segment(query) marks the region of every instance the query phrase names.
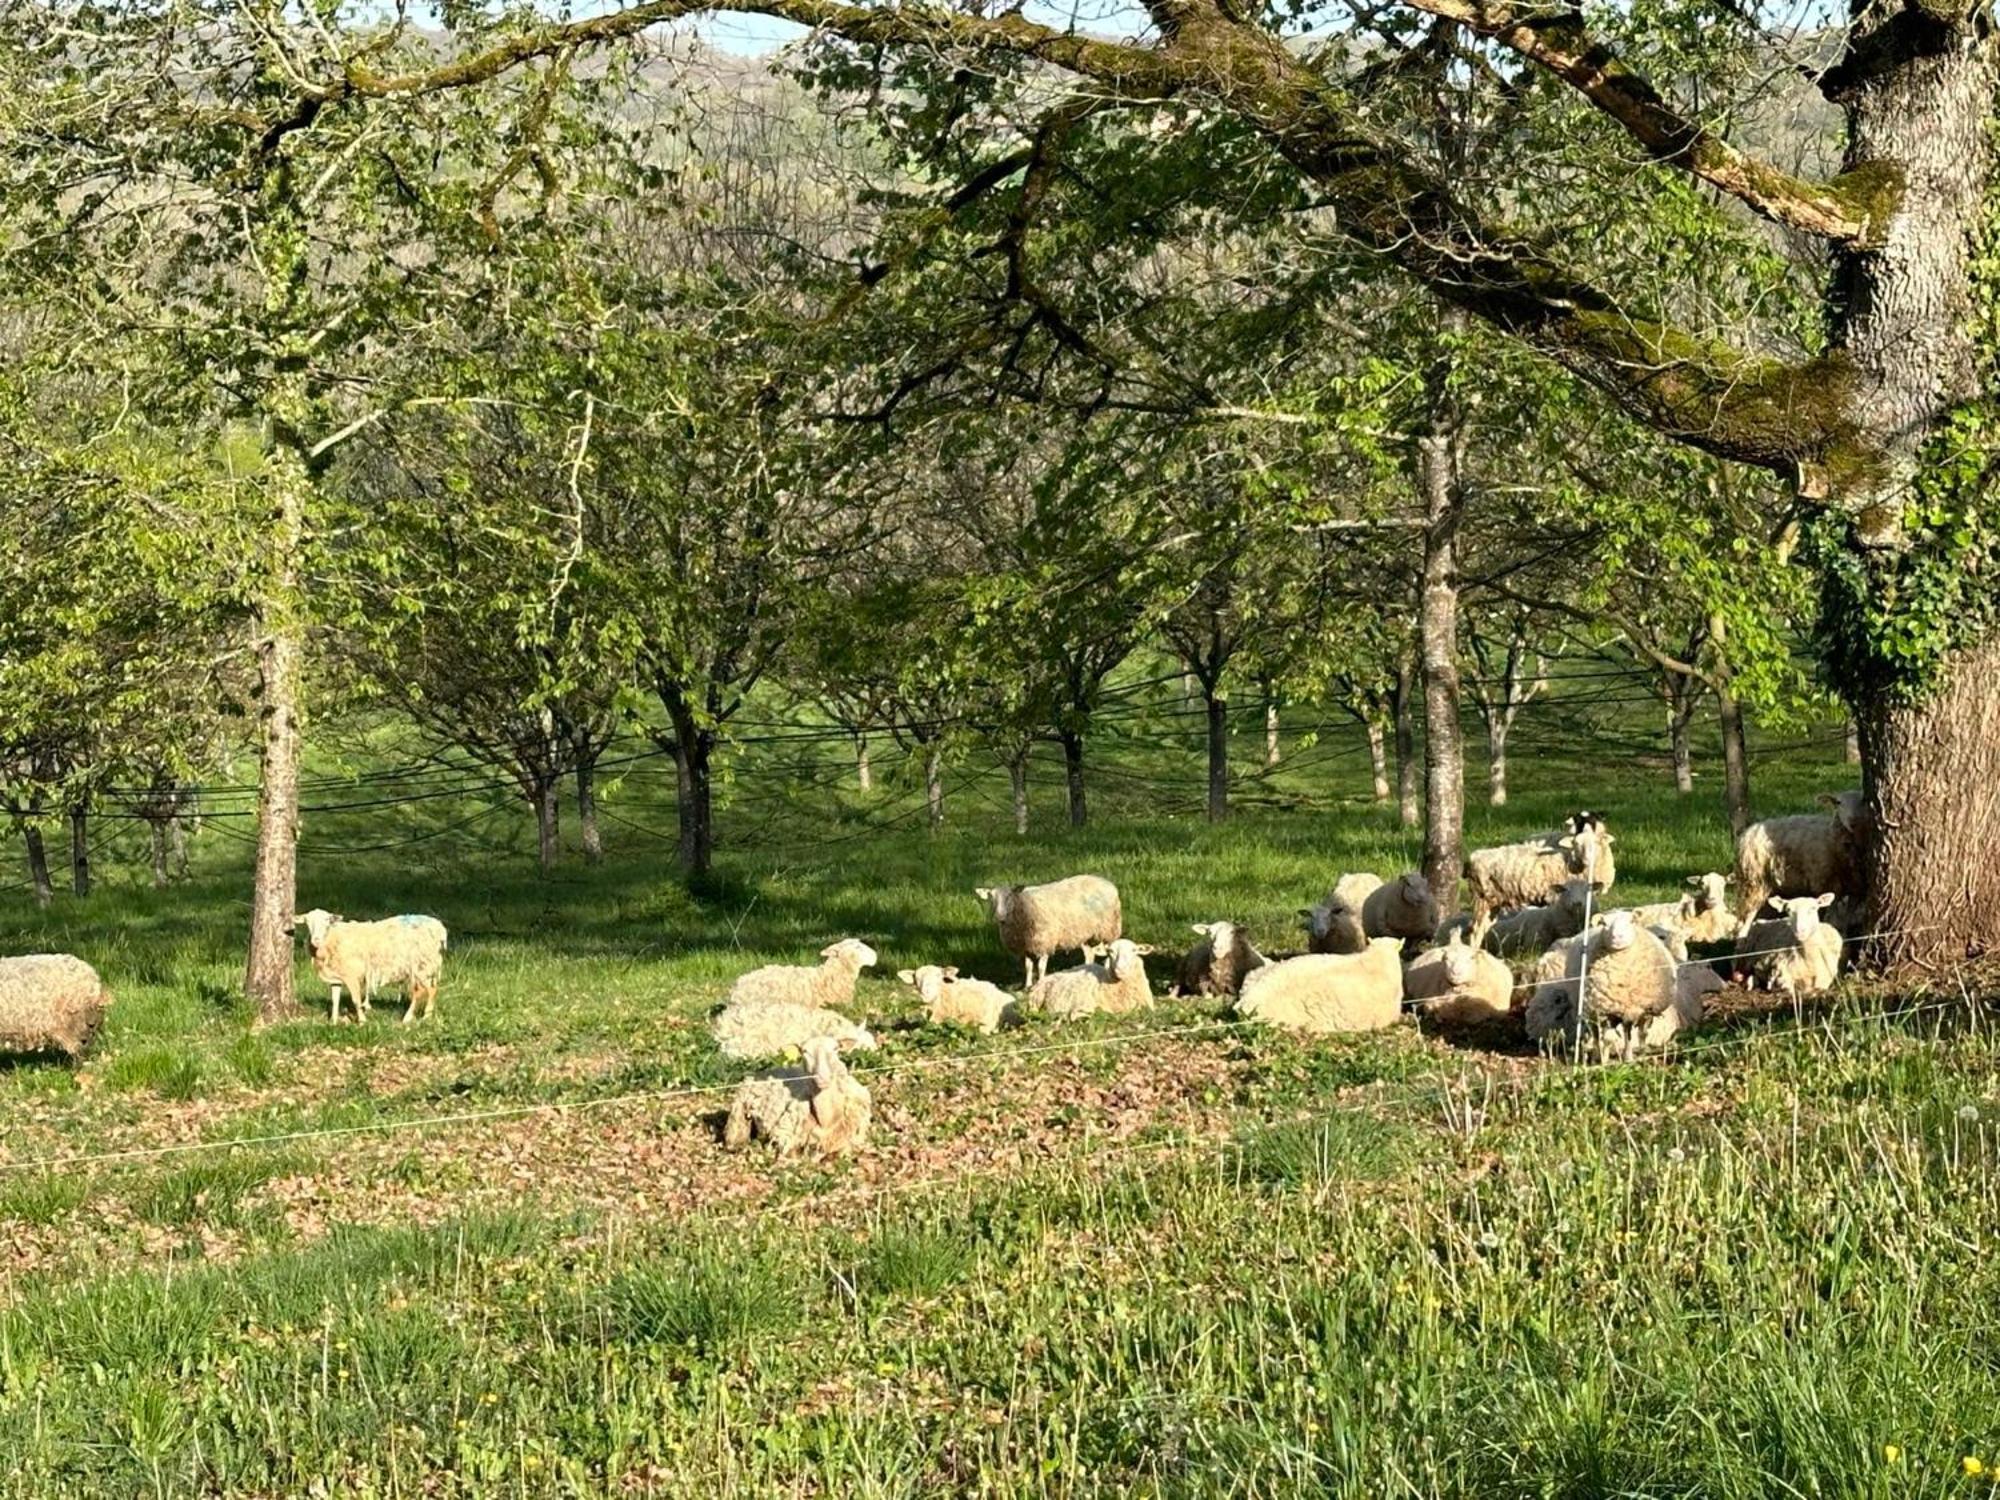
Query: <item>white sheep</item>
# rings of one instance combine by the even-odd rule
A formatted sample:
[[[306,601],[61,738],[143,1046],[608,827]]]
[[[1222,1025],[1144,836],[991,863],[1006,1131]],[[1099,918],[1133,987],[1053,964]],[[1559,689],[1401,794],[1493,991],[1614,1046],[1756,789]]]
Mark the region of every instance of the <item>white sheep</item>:
[[[305,928],[312,966],[317,977],[330,986],[330,1020],[339,1021],[343,987],[351,999],[357,1023],[369,1019],[372,995],[384,986],[401,986],[406,998],[405,1024],[432,1015],[448,938],[445,926],[433,916],[405,915],[372,921],[352,921],[323,909],[315,909],[294,920]]]
[[[54,1052],[78,1062],[102,1024],[113,997],[89,963],[67,954],[37,954],[0,958],[0,1054],[25,1055]]]
[[[803,1048],[803,1067],[743,1082],[735,1093],[722,1138],[729,1149],[739,1149],[760,1137],[771,1142],[781,1158],[807,1147],[823,1155],[848,1154],[864,1144],[872,1115],[871,1093],[851,1075],[840,1056],[840,1043],[830,1036],[808,1039]]]
[[[1287,1028],[1321,1034],[1380,1029],[1394,1024],[1400,1015],[1403,989],[1400,939],[1387,937],[1371,940],[1365,952],[1350,955],[1310,954],[1267,965],[1246,977],[1235,1011],[1247,1018]]]
[[[1586,811],[1571,818],[1567,830],[1536,835],[1521,842],[1473,851],[1467,862],[1467,878],[1471,896],[1472,931],[1475,942],[1482,942],[1496,914],[1554,900],[1570,880],[1582,877],[1601,891],[1608,891],[1615,881],[1614,839],[1599,817]]]
[[[812,1007],[835,1008],[852,1004],[860,971],[877,963],[877,952],[860,939],[844,938],[819,951],[822,962],[818,966],[767,965],[742,974],[732,983],[728,1003],[783,1002]]]
[[[878,1045],[872,1033],[846,1016],[833,1010],[784,1002],[752,1002],[725,1006],[714,1016],[710,1026],[723,1055],[738,1060],[778,1057],[824,1036],[857,1048],[872,1049]]]
[[[1686,883],[1695,889],[1673,902],[1648,904],[1634,909],[1640,920],[1650,927],[1672,927],[1687,943],[1710,944],[1734,939],[1738,931],[1737,915],[1729,908],[1727,890],[1731,878],[1717,871],[1689,877]]]
[[[1428,940],[1439,923],[1438,903],[1425,876],[1420,872],[1409,872],[1393,880],[1379,884],[1362,902],[1361,915],[1367,938],[1392,937]]]
[[[1050,956],[1058,951],[1079,950],[1088,958],[1095,947],[1116,942],[1122,935],[1122,912],[1119,894],[1113,883],[1095,875],[1080,875],[1041,885],[1020,885],[976,889],[974,894],[994,918],[1003,947],[1025,962],[1025,985],[1031,988],[1046,974]]]
[[[1482,942],[1485,950],[1502,957],[1522,957],[1543,952],[1556,944],[1583,931],[1593,892],[1589,882],[1574,878],[1566,883],[1553,901],[1546,904],[1526,906],[1500,916],[1491,923]]]
[[[1013,997],[997,986],[983,980],[960,978],[956,967],[927,965],[914,970],[900,970],[897,977],[902,983],[912,986],[926,1005],[928,1018],[934,1024],[953,1024],[969,1026],[989,1035],[997,1031],[1015,1002]]]
[[[1815,897],[1771,897],[1767,905],[1778,917],[1753,922],[1737,941],[1735,968],[1749,986],[1779,991],[1793,998],[1818,993],[1832,986],[1839,974],[1843,943],[1841,932],[1822,919],[1821,912],[1835,903],[1835,894],[1823,893]]]
[[[1683,1004],[1677,964],[1663,942],[1628,911],[1613,911],[1597,926],[1567,943],[1563,982],[1559,985],[1537,984],[1525,1021],[1531,1038],[1574,1046],[1581,1026],[1601,1027],[1600,1055],[1632,1058],[1648,1045],[1650,1036],[1681,1030],[1680,1019],[1663,1023],[1663,1017]]]
[[[1172,993],[1182,996],[1229,996],[1239,993],[1243,977],[1270,961],[1256,950],[1241,927],[1228,921],[1193,924],[1192,930],[1201,938],[1182,960]]]
[[[1869,821],[1861,791],[1854,789],[1836,795],[1822,794],[1817,800],[1832,811],[1822,814],[1798,814],[1767,819],[1746,827],[1736,842],[1736,880],[1740,911],[1739,936],[1758,920],[1771,896],[1800,897],[1829,892],[1863,905],[1867,896],[1863,851]]]
[[[1515,988],[1512,972],[1503,960],[1463,941],[1463,934],[1455,934],[1445,946],[1428,950],[1404,969],[1404,996],[1424,1019],[1443,1026],[1467,1025],[1504,1019],[1510,1014]]]
[[[1143,963],[1144,956],[1153,952],[1152,947],[1121,938],[1111,943],[1104,959],[1045,976],[1025,994],[1026,1006],[1057,1019],[1074,1019],[1100,1012],[1118,1014],[1151,1007],[1153,1001]]]

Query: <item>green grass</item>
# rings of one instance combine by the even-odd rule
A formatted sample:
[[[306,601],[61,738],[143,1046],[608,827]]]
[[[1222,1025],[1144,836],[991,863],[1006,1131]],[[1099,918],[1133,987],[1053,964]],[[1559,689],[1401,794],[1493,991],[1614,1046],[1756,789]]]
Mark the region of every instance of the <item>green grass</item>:
[[[357,913],[435,910],[454,934],[435,1021],[332,1025],[302,963],[306,1016],[260,1032],[235,994],[244,864],[234,841],[204,836],[194,880],[156,894],[113,856],[92,901],[0,907],[0,944],[85,953],[119,997],[99,1047],[81,1071],[43,1062],[0,1069],[5,1160],[44,1164],[0,1176],[0,1496],[811,1494],[1865,1497],[1990,1494],[1962,1461],[2000,1464],[1991,1309],[2000,1303],[2000,1037],[1957,991],[1862,997],[1701,1033],[1671,1062],[1584,1071],[1391,1033],[1312,1045],[1234,1028],[1155,1038],[1223,1016],[1212,1003],[981,1039],[924,1029],[894,970],[932,960],[1014,983],[969,887],[1095,869],[1119,882],[1133,934],[1175,953],[1190,921],[1236,918],[1267,948],[1293,946],[1293,915],[1345,869],[1408,867],[1417,841],[1367,798],[1356,757],[1331,741],[1244,785],[1245,815],[1219,829],[1190,816],[1198,762],[1186,742],[1130,725],[1104,751],[1091,828],[1068,831],[1039,780],[1034,834],[1007,831],[1003,779],[957,786],[941,837],[902,819],[912,789],[802,794],[769,765],[732,766],[717,875],[690,888],[657,844],[612,822],[607,864],[535,879],[514,814],[395,850],[344,855],[337,848],[448,828],[466,808],[414,803],[404,822],[313,820],[300,900]],[[711,1131],[739,1069],[716,1058],[701,1021],[741,969],[810,955],[847,932],[881,950],[858,1004],[881,1033],[874,1150],[845,1165],[724,1156]],[[1621,894],[1657,899],[1728,855],[1714,798],[1677,799],[1661,770],[1551,744],[1518,759],[1515,804],[1471,814],[1475,842],[1550,825],[1577,804],[1603,809],[1619,834]],[[1778,811],[1850,778],[1842,765],[1796,756],[1757,763],[1760,805]],[[667,824],[657,775],[635,771],[607,805],[636,823]]]

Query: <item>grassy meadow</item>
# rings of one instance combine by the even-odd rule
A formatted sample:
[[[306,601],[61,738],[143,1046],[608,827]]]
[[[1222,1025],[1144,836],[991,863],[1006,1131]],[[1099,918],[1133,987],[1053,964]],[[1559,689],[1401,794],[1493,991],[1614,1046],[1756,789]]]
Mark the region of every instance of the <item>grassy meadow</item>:
[[[659,762],[632,761],[606,790],[606,863],[536,877],[525,811],[474,792],[308,817],[299,902],[361,915],[434,911],[454,934],[435,1019],[407,1029],[387,998],[367,1026],[334,1025],[301,958],[302,1019],[259,1031],[237,995],[248,824],[219,810],[197,841],[194,875],[160,893],[113,847],[90,899],[0,897],[0,948],[73,951],[96,963],[119,999],[87,1064],[15,1063],[0,1078],[0,1495],[37,1496],[1037,1495],[1872,1496],[1988,1494],[2000,1456],[2000,1356],[1986,1319],[2000,1303],[2000,1043],[1973,978],[1892,993],[1862,982],[1799,1013],[1733,1004],[1667,1060],[1597,1069],[1448,1045],[1413,1028],[1311,1045],[1236,1026],[1219,1005],[1164,1000],[1149,1014],[972,1037],[924,1026],[894,970],[930,961],[1018,984],[969,888],[1092,869],[1117,881],[1161,994],[1193,920],[1239,918],[1266,948],[1296,947],[1294,915],[1345,869],[1406,869],[1417,839],[1368,799],[1365,760],[1338,726],[1243,784],[1239,817],[1219,828],[1198,820],[1198,761],[1183,736],[1135,722],[1101,746],[1089,829],[1062,827],[1052,767],[1037,771],[1035,831],[1012,834],[1003,777],[974,762],[952,768],[947,828],[928,833],[909,768],[882,747],[883,786],[855,792],[842,746],[769,747],[732,767],[715,875],[692,887],[675,875]],[[704,1021],[735,972],[765,961],[802,962],[836,936],[864,936],[882,955],[858,996],[884,1046],[858,1063],[877,1105],[870,1150],[833,1166],[723,1153],[715,1124],[742,1069],[716,1058]],[[1714,787],[1680,799],[1659,765],[1550,732],[1517,749],[1513,805],[1472,811],[1475,843],[1546,826],[1577,805],[1604,810],[1618,836],[1621,896],[1656,900],[1729,854]],[[1823,744],[1758,756],[1759,809],[1799,808],[1852,775]]]

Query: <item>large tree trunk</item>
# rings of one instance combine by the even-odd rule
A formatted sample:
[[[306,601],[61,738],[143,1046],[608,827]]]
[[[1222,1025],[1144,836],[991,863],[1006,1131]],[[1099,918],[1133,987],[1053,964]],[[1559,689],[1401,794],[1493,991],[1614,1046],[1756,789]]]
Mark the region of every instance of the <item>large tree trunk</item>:
[[[300,744],[299,700],[303,644],[290,595],[296,590],[301,511],[295,509],[279,524],[290,540],[278,542],[286,560],[278,564],[284,577],[283,601],[269,600],[257,622],[258,705],[260,760],[257,839],[245,987],[263,1022],[282,1020],[293,1013],[294,937]]]
[[[1503,712],[1493,712],[1486,717],[1489,776],[1488,801],[1492,807],[1504,807],[1508,801],[1508,771],[1507,746],[1510,729],[1507,717]]]
[[[170,858],[172,878],[186,879],[191,869],[189,845],[190,836],[186,821],[177,809],[167,818],[167,836]]]
[[[1223,822],[1228,816],[1229,753],[1228,704],[1211,691],[1206,694],[1207,730],[1207,817],[1210,822]]]
[[[674,754],[677,781],[678,863],[689,874],[704,874],[711,868],[714,842],[711,775],[712,738],[704,732],[696,731],[675,739]]]
[[[92,889],[92,874],[88,839],[89,815],[87,807],[79,805],[71,808],[68,816],[70,837],[70,857],[73,895],[80,898],[89,897]]]
[[[1370,757],[1372,785],[1372,800],[1377,804],[1386,804],[1391,796],[1387,749],[1387,730],[1378,720],[1369,719],[1364,726]]]
[[[1418,622],[1425,702],[1425,825],[1423,871],[1441,905],[1454,910],[1463,862],[1464,797],[1458,633],[1457,539],[1464,512],[1463,466],[1465,417],[1449,387],[1450,360],[1442,359],[1431,370],[1430,429],[1417,440],[1417,479],[1426,519]],[[1455,332],[1463,321],[1463,314],[1445,314],[1446,332]]]
[[[30,823],[23,825],[23,839],[30,880],[37,904],[42,907],[50,906],[53,898],[53,887],[43,834],[37,825]]]
[[[151,881],[154,889],[165,889],[170,882],[168,833],[166,819],[154,817],[149,819],[151,863]]]
[[[1415,664],[1407,657],[1398,662],[1396,681],[1392,694],[1393,726],[1400,824],[1405,827],[1416,827],[1420,820],[1420,812],[1414,724]]]
[[[1024,747],[1008,761],[1015,831],[1017,835],[1025,835],[1028,831],[1030,814],[1028,772],[1030,748]]]
[[[561,850],[560,833],[560,791],[557,779],[551,775],[536,786],[533,798],[537,822],[538,846],[538,869],[543,876],[551,875],[558,865]]]
[[[1068,816],[1071,826],[1080,828],[1086,825],[1088,816],[1084,778],[1083,739],[1081,733],[1065,730],[1059,736],[1064,753]]]
[[[934,833],[940,830],[944,823],[944,793],[942,769],[942,749],[937,746],[926,746],[924,760],[925,784],[929,826]]]
[[[602,862],[603,846],[595,790],[595,762],[587,759],[579,761],[575,771],[575,778],[581,843],[586,862],[593,865]]]

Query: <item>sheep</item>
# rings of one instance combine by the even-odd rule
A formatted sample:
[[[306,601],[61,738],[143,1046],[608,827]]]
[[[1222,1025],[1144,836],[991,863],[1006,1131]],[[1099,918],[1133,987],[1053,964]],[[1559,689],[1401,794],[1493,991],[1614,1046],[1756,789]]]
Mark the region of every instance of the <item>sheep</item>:
[[[1729,908],[1727,891],[1731,878],[1717,871],[1689,877],[1686,883],[1695,889],[1672,902],[1650,904],[1633,909],[1643,924],[1653,927],[1672,927],[1687,943],[1710,944],[1733,940],[1738,930],[1736,914]]]
[[[823,1009],[853,1004],[859,971],[877,963],[877,952],[860,939],[844,938],[819,951],[822,962],[816,966],[767,965],[740,975],[732,984],[727,1003],[782,1002]]]
[[[1310,954],[1267,965],[1246,977],[1235,1011],[1246,1018],[1310,1033],[1335,1033],[1380,1029],[1394,1024],[1400,1015],[1403,990],[1402,939],[1386,937],[1371,940],[1364,953],[1348,955]]]
[[[1584,931],[1587,908],[1593,894],[1590,882],[1574,878],[1563,886],[1555,899],[1546,904],[1528,906],[1500,916],[1489,925],[1482,945],[1488,952],[1503,957],[1522,957],[1544,951],[1555,944]]]
[[[954,1024],[970,1026],[988,1036],[1000,1029],[1006,1014],[1014,1004],[1014,998],[996,985],[977,979],[961,979],[956,967],[929,965],[913,970],[899,970],[898,979],[915,989],[928,1008],[928,1019],[934,1024]]]
[[[1735,969],[1753,987],[1759,984],[1795,999],[1828,989],[1838,976],[1843,946],[1842,934],[1820,915],[1838,899],[1832,892],[1812,897],[1770,897],[1767,907],[1780,915],[1752,923],[1737,942]]]
[[[861,1049],[874,1049],[878,1043],[870,1031],[836,1011],[777,1001],[725,1005],[712,1019],[711,1028],[722,1054],[732,1059],[745,1060],[778,1057],[817,1038],[827,1037]]]
[[[1241,927],[1228,921],[1193,924],[1192,930],[1202,938],[1182,960],[1172,993],[1181,996],[1210,995],[1236,995],[1246,974],[1266,965],[1270,961],[1255,949]]]
[[[0,958],[0,1054],[60,1053],[72,1062],[79,1061],[102,1024],[113,997],[87,962],[67,954],[37,954]]]
[[[873,1112],[869,1090],[852,1077],[840,1055],[838,1040],[827,1035],[808,1040],[803,1047],[804,1067],[746,1081],[737,1088],[724,1128],[723,1143],[728,1149],[740,1149],[759,1136],[771,1142],[781,1158],[807,1147],[824,1156],[852,1153],[864,1143]]]
[[[1467,861],[1467,879],[1471,894],[1472,931],[1475,941],[1482,943],[1495,915],[1521,907],[1546,903],[1554,899],[1571,879],[1581,877],[1601,891],[1609,890],[1615,881],[1614,838],[1596,815],[1583,812],[1570,820],[1573,831],[1542,834],[1520,842],[1474,851]]]
[[[1117,1014],[1151,1007],[1152,999],[1142,958],[1154,951],[1151,947],[1122,938],[1112,942],[1104,959],[1045,976],[1025,994],[1026,1005],[1057,1019],[1073,1019],[1099,1012]]]
[[[1324,955],[1350,955],[1365,951],[1369,940],[1362,914],[1358,907],[1335,894],[1331,894],[1315,907],[1300,910],[1301,925],[1308,937],[1308,953]]]
[[[339,1022],[342,990],[348,991],[357,1024],[369,1019],[372,994],[382,986],[401,985],[406,996],[405,1025],[432,1015],[448,938],[445,926],[435,917],[408,914],[374,921],[351,921],[322,909],[315,909],[294,920],[294,926],[304,925],[312,966],[317,977],[330,986],[330,1021]]]
[[[1445,946],[1428,951],[1404,969],[1404,996],[1425,1019],[1441,1025],[1465,1025],[1503,1019],[1509,1014],[1515,988],[1512,974],[1504,960],[1466,943],[1460,933]]]
[[[1392,881],[1381,883],[1367,895],[1361,906],[1362,921],[1367,938],[1389,937],[1428,940],[1439,923],[1438,903],[1425,876],[1419,872],[1409,872]]]
[[[1007,952],[1023,959],[1026,971],[1025,986],[1031,989],[1046,975],[1049,957],[1057,951],[1083,950],[1087,960],[1094,946],[1113,943],[1122,937],[1122,915],[1119,894],[1113,883],[1095,875],[1081,875],[1038,886],[1019,885],[976,889],[974,893],[996,921],[1001,941]]]
[[[1817,800],[1832,811],[1822,814],[1799,814],[1765,819],[1746,828],[1737,840],[1735,877],[1740,905],[1739,937],[1748,931],[1772,896],[1798,897],[1827,892],[1864,904],[1867,894],[1862,855],[1869,822],[1861,791],[1854,789],[1836,795],[1822,794]]]
[[[1536,1040],[1574,1043],[1582,1023],[1603,1027],[1600,1055],[1634,1058],[1656,1033],[1670,1036],[1681,1027],[1683,1017],[1662,1021],[1669,1011],[1677,1011],[1682,1002],[1677,965],[1664,943],[1628,911],[1613,911],[1598,925],[1568,944],[1562,984],[1538,985],[1527,1012],[1527,1030]]]

